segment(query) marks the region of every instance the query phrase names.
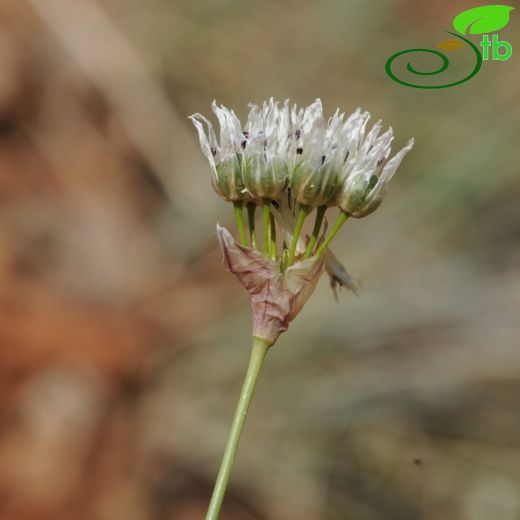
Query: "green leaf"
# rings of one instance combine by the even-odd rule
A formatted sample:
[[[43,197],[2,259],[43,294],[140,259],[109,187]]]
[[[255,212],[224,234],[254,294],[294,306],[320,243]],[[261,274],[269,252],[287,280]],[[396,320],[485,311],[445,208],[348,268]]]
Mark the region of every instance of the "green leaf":
[[[453,23],[455,30],[462,34],[481,34],[488,33],[500,30],[508,24],[510,16],[510,11],[515,8],[505,5],[488,5],[470,9],[462,12],[454,18]]]

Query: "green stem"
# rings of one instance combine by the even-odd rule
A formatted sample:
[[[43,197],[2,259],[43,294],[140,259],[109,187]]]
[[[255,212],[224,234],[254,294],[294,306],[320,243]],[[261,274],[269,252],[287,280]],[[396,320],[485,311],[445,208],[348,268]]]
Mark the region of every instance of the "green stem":
[[[326,206],[318,206],[313,230],[308,244],[305,252],[304,259],[306,259],[311,256],[318,238],[321,227],[322,222],[327,208]]]
[[[255,218],[256,204],[253,202],[249,202],[247,205],[248,221],[251,244],[254,249],[257,249],[257,244],[255,224]]]
[[[276,227],[274,217],[274,216],[271,212],[270,219],[270,255],[272,260],[276,260]]]
[[[305,219],[309,212],[309,206],[301,204],[299,210],[297,217],[293,236],[289,251],[288,261],[287,266],[289,267],[293,264],[297,245]]]
[[[263,235],[264,251],[267,256],[271,255],[270,254],[271,240],[270,234],[271,236],[270,217],[270,202],[267,198],[263,200],[262,211]]]
[[[350,215],[342,211],[338,216],[334,224],[322,243],[316,252],[315,256],[320,256],[324,253],[339,230],[349,217]]]
[[[223,500],[227,487],[236,453],[253,392],[267,351],[272,344],[265,339],[253,337],[253,344],[251,352],[249,364],[234,416],[228,439],[206,516],[206,520],[217,520],[219,516]]]
[[[247,246],[247,241],[244,221],[243,206],[242,201],[233,201],[234,210],[234,214],[238,231],[240,241],[241,245]]]
[[[280,270],[283,274],[287,268],[288,264],[288,251],[285,246],[282,250],[280,265]]]

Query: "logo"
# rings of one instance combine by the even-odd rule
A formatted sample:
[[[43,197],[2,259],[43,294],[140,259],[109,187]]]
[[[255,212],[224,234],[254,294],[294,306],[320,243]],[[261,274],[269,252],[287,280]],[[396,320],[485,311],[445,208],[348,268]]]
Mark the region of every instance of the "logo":
[[[436,46],[445,51],[454,51],[467,47],[471,50],[475,60],[474,68],[467,76],[462,79],[439,85],[417,84],[401,79],[394,73],[393,68],[395,60],[407,54],[424,53],[440,58],[441,62],[437,69],[426,71],[419,70],[413,66],[411,62],[407,63],[406,68],[409,73],[423,77],[434,76],[447,70],[450,64],[448,57],[443,52],[434,49],[420,48],[409,49],[398,52],[388,58],[385,68],[386,72],[391,79],[405,86],[424,89],[435,89],[452,87],[463,83],[474,77],[479,71],[483,62],[491,59],[495,61],[507,61],[512,55],[512,46],[510,42],[500,40],[497,32],[508,24],[511,11],[515,8],[505,5],[489,5],[473,8],[462,12],[453,19],[453,27],[458,32],[445,31],[456,39],[444,40]],[[478,46],[465,36],[468,35],[483,35]],[[482,54],[479,48],[482,47]]]

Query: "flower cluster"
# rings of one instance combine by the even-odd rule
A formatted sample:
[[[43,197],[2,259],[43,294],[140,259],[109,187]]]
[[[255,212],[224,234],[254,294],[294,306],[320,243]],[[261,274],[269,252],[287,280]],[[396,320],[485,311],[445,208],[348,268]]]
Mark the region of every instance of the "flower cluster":
[[[403,158],[413,145],[413,139],[390,160],[393,132],[391,128],[381,134],[382,125],[380,120],[367,132],[370,114],[359,109],[348,117],[338,111],[327,121],[324,117],[321,101],[317,100],[306,108],[291,106],[288,100],[281,105],[272,99],[261,106],[251,104],[248,119],[243,127],[233,111],[213,103],[213,110],[220,124],[220,140],[218,141],[211,123],[201,114],[190,116],[198,131],[201,147],[211,166],[213,185],[218,194],[227,200],[259,203],[266,199],[279,202],[288,188],[297,202],[309,207],[336,206],[352,217],[363,217],[374,211],[381,202],[389,182]]]
[[[312,292],[325,264],[334,292],[337,285],[356,292],[357,284],[328,248],[334,236],[349,217],[364,217],[377,209],[385,194],[389,183],[406,153],[413,147],[413,138],[391,158],[392,128],[383,133],[381,120],[367,130],[370,114],[359,109],[347,117],[338,110],[326,121],[319,98],[305,109],[290,104],[288,100],[281,104],[272,99],[261,106],[251,104],[247,121],[243,126],[233,111],[213,103],[212,107],[221,127],[219,140],[210,121],[200,114],[194,114],[191,118],[197,130],[202,150],[210,164],[214,189],[225,200],[233,202],[240,243],[235,242],[227,230],[218,225],[217,232],[228,269],[238,277],[251,295],[254,319],[253,334],[272,343],[299,311]],[[316,209],[314,227],[305,241],[301,238],[305,218]],[[339,215],[327,235],[325,213],[329,207],[339,208]],[[262,207],[262,249],[256,233],[255,209]],[[243,208],[247,207],[249,236],[247,236]]]

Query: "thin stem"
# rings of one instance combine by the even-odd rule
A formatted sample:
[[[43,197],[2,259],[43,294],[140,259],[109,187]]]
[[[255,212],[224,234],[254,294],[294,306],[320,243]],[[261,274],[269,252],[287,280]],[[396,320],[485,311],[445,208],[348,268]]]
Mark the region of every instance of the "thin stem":
[[[299,210],[297,217],[293,236],[289,251],[288,261],[287,266],[289,267],[293,264],[297,245],[305,219],[309,212],[309,206],[301,204]]]
[[[271,212],[270,219],[270,255],[272,260],[276,260],[276,228],[275,223],[274,216]]]
[[[266,355],[271,343],[264,339],[253,337],[253,344],[251,352],[249,364],[234,416],[228,439],[218,474],[206,517],[206,520],[217,520],[219,516],[224,496],[226,491],[244,423],[259,373]]]
[[[247,205],[248,221],[251,244],[254,249],[257,249],[257,242],[255,224],[255,218],[256,204],[253,202],[249,202]]]
[[[321,227],[322,222],[327,208],[326,206],[318,206],[313,231],[308,244],[305,252],[304,259],[306,259],[311,256],[318,238]]]
[[[271,231],[270,222],[270,202],[267,198],[263,200],[262,211],[263,235],[264,251],[267,256],[271,255],[270,254]]]
[[[247,246],[247,241],[244,221],[243,206],[242,201],[233,201],[234,210],[234,214],[235,218],[240,241],[241,245]]]
[[[342,211],[338,216],[334,224],[322,243],[319,247],[317,251],[315,256],[320,256],[324,253],[339,230],[349,217],[350,215]]]

